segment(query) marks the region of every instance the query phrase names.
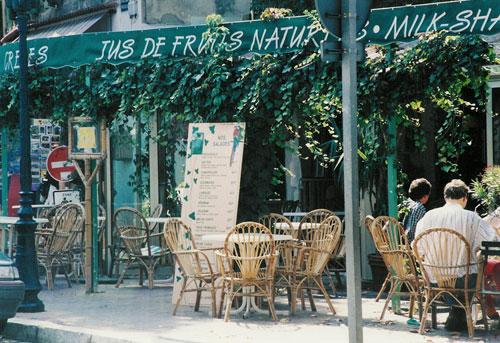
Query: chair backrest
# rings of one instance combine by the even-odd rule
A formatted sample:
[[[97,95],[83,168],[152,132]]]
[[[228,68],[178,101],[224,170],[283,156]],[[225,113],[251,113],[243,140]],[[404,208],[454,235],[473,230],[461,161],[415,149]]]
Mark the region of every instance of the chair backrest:
[[[56,214],[61,208],[64,205],[56,205],[52,207],[42,208],[38,210],[37,217],[47,219],[49,222],[42,225],[45,228],[52,228],[53,226],[53,221]]]
[[[342,228],[342,222],[337,216],[333,215],[322,221],[317,229],[311,230],[310,240],[306,242],[307,246],[311,248],[308,252],[305,261],[305,270],[310,273],[321,273],[329,261],[332,254],[339,250],[339,246],[341,242]]]
[[[173,253],[180,268],[184,275],[194,275],[200,273],[202,269],[200,262],[200,258],[197,253],[186,254],[182,252],[196,251],[196,246],[191,229],[179,219],[169,219],[164,226],[164,237],[169,250]]]
[[[410,278],[416,278],[417,274],[415,261],[404,229],[400,223],[394,218],[386,216],[381,216],[374,219],[370,226],[370,231],[376,247],[383,259],[385,264],[393,276],[403,280]]]
[[[161,204],[159,204],[152,208],[150,212],[150,217],[153,218],[159,218],[161,215],[163,211],[163,205]],[[159,227],[159,223],[150,223],[149,226],[150,226],[150,230],[153,231],[155,230],[158,225]]]
[[[126,250],[130,254],[142,256],[141,248],[146,247],[148,256],[151,256],[151,247],[149,241],[149,234],[150,236],[149,226],[143,215],[137,210],[133,208],[123,207],[125,208],[119,208],[114,214],[114,220],[113,222]]]
[[[240,271],[243,278],[258,278],[259,273],[264,267],[267,275],[274,274],[275,260],[275,243],[271,231],[265,226],[259,223],[253,222],[244,222],[234,226],[227,235],[224,244],[224,250],[229,262],[229,267]]]
[[[418,235],[413,242],[413,250],[422,271],[426,283],[430,288],[432,283],[436,283],[441,288],[454,289],[458,278],[465,275],[465,285],[468,285],[471,257],[471,252],[470,245],[466,238],[461,234],[449,228],[431,228]]]
[[[282,215],[274,213],[264,216],[259,219],[259,223],[265,226],[274,234],[278,234],[291,235],[296,239],[297,230],[293,230],[293,226],[289,219],[288,219]]]
[[[98,216],[102,218],[100,220],[98,217],[98,237],[99,241],[102,241],[104,237],[104,233],[106,226],[106,209],[101,205],[99,205],[98,208]]]
[[[63,205],[57,210],[53,220],[53,233],[47,248],[47,254],[55,254],[69,251],[73,246],[77,238],[83,233],[84,217],[84,212],[83,207],[79,204],[69,203]]]
[[[372,233],[370,229],[371,225],[375,219],[373,216],[369,215],[368,214],[365,218],[364,223],[365,227],[369,233],[373,240],[373,238]]]
[[[314,225],[318,225],[326,219],[331,216],[335,216],[335,213],[327,209],[317,209],[307,213],[301,220],[299,226],[297,239],[308,240],[308,237],[311,233],[310,226]]]

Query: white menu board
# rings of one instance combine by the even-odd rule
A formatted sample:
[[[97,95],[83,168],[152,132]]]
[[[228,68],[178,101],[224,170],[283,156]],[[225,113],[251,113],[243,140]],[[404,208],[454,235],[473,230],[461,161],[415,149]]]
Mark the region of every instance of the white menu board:
[[[188,225],[191,229],[198,248],[206,248],[214,246],[222,246],[223,242],[209,242],[201,240],[203,235],[214,234],[226,234],[236,223],[245,135],[245,123],[199,123],[189,125],[188,144],[186,154],[185,176],[181,194],[182,209],[181,214],[182,221]],[[182,284],[182,279],[177,267],[174,279],[174,296],[172,300],[176,300]],[[191,303],[186,295],[183,303]]]

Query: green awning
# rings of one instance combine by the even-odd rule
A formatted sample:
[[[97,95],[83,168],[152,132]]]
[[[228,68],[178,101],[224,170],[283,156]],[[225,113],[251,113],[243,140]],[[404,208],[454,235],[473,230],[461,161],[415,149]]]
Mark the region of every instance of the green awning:
[[[144,59],[178,58],[198,56],[210,52],[224,44],[227,51],[234,55],[278,53],[283,53],[301,50],[307,43],[313,49],[318,49],[319,43],[328,37],[318,25],[313,24],[308,16],[300,16],[271,21],[260,20],[236,22],[227,24],[228,32],[216,41],[207,41],[202,34],[207,31],[207,26],[185,26],[134,31],[90,33],[53,38],[33,39],[28,42],[30,53],[30,65],[49,68],[74,67],[99,62],[115,64],[126,63],[134,63]],[[468,34],[491,35],[500,32],[500,11],[499,0],[464,0],[422,5],[378,9],[372,10],[364,30],[359,33],[359,40],[369,44],[384,44],[414,40],[421,34],[439,30],[447,30],[456,34]],[[0,47],[0,75],[18,70],[18,43],[12,43]]]

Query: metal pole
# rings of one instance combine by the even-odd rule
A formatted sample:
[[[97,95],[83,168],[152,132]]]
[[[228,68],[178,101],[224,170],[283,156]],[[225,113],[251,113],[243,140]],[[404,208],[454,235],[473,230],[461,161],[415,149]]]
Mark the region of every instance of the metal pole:
[[[493,146],[494,142],[493,135],[493,85],[489,82],[487,90],[487,97],[486,120],[486,148],[487,166],[492,166],[494,163],[494,151]]]
[[[93,223],[92,216],[92,190],[90,176],[91,178],[91,161],[85,158],[84,163],[85,187],[85,211],[86,215],[85,222],[85,232],[84,236],[85,248],[85,287],[86,293],[93,293],[93,272],[92,267],[93,261],[92,257],[93,253],[92,224]]]
[[[28,60],[27,37],[27,19],[26,6],[23,4],[16,17],[19,33],[19,112],[20,110],[19,121],[21,152],[20,167],[21,181],[20,204],[21,206],[18,212],[19,218],[16,224],[17,236],[16,259],[16,264],[19,270],[20,278],[25,284],[25,297],[18,311],[23,312],[39,312],[44,311],[44,304],[39,300],[37,296],[41,288],[39,280],[35,244],[35,237],[34,233],[36,225],[33,219],[33,210],[31,205],[33,200],[31,171],[30,136],[30,120],[27,112],[28,108],[28,97],[27,78]]]
[[[97,182],[93,182],[91,179],[91,187],[90,185],[91,193],[91,201],[92,235],[92,284],[92,292],[97,292],[98,282],[99,261],[98,260],[99,253],[98,252],[98,226],[97,219],[98,221],[97,188]],[[95,161],[92,161],[91,165],[93,171],[95,167]]]
[[[2,215],[7,216],[8,214],[8,187],[9,183],[8,176],[8,130],[6,127],[2,127],[2,149],[1,147],[2,155],[2,195],[1,193],[2,198],[1,202],[2,206]],[[7,246],[7,231],[6,227],[2,227],[2,241],[3,243],[1,247],[2,251],[6,251],[8,247]],[[11,234],[11,232],[8,233]]]
[[[387,157],[387,165],[388,187],[388,212],[390,217],[397,218],[398,209],[397,206],[397,170],[396,166],[397,132],[397,126],[395,117],[392,115],[389,119],[387,132],[389,137],[389,149],[390,153]],[[391,299],[393,312],[396,314],[401,314],[400,303],[400,297],[396,295]],[[397,286],[396,292],[400,292],[400,286]]]
[[[359,184],[357,152],[358,148],[357,117],[357,70],[356,60],[357,56],[356,35],[356,0],[342,0],[342,11],[343,15],[342,26],[342,42],[344,52],[342,62],[342,90],[343,124],[344,167],[345,224],[346,242],[347,282],[349,343],[363,343],[361,296],[361,274],[359,216]]]

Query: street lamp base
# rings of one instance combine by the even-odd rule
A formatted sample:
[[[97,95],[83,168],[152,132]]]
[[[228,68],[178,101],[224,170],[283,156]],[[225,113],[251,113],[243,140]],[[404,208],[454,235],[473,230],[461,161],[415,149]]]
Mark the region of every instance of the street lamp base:
[[[38,298],[36,294],[37,293],[33,294],[26,293],[25,298],[18,308],[18,312],[30,313],[43,312],[45,311],[45,307],[43,302],[39,299]]]

